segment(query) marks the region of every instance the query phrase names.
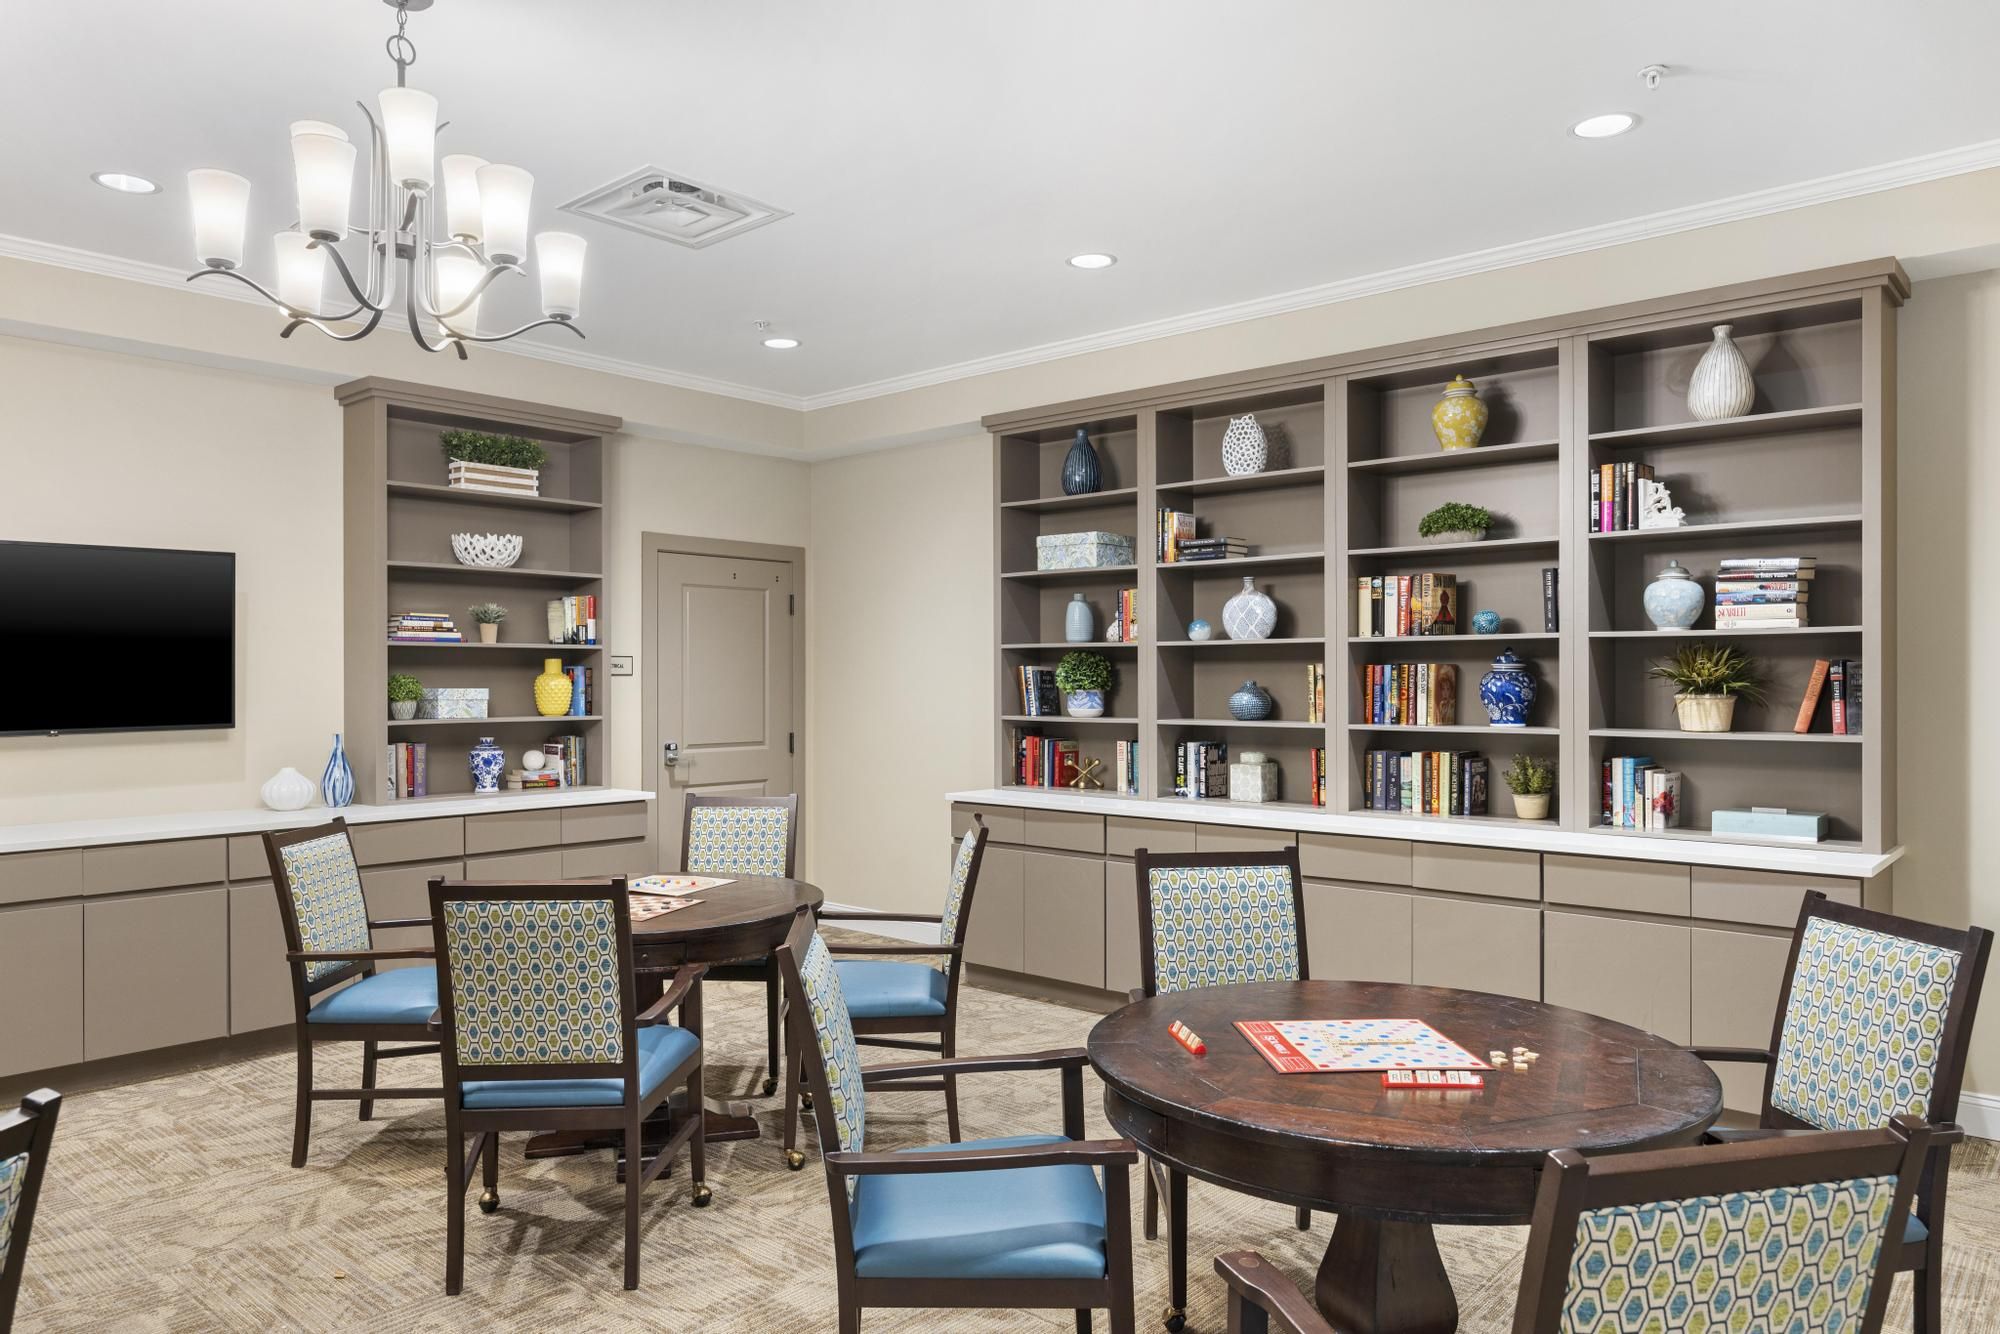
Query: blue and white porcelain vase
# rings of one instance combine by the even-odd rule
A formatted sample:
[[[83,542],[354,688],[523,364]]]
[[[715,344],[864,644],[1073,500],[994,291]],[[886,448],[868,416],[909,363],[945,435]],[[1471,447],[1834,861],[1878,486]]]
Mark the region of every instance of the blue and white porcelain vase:
[[[1497,727],[1527,727],[1529,713],[1538,693],[1538,684],[1530,670],[1512,649],[1508,648],[1493,660],[1491,669],[1480,679],[1479,696],[1488,713],[1491,725]]]
[[[1101,489],[1102,479],[1100,459],[1089,440],[1087,430],[1079,427],[1072,445],[1065,458],[1062,473],[1062,487],[1065,495],[1071,496],[1094,493]]]
[[[1693,627],[1703,608],[1706,594],[1700,583],[1676,560],[1670,560],[1668,564],[1646,589],[1643,595],[1643,608],[1657,630],[1686,630]]]
[[[1213,628],[1207,620],[1197,618],[1190,621],[1187,626],[1187,638],[1194,642],[1204,642],[1211,639],[1213,632]]]
[[[354,775],[345,754],[340,733],[335,733],[333,741],[333,748],[321,778],[320,791],[324,804],[331,808],[344,807],[352,803],[355,793]]]
[[[1497,633],[1500,627],[1501,618],[1496,611],[1483,609],[1474,613],[1472,620],[1472,627],[1475,633],[1481,635],[1491,635]]]
[[[1224,602],[1223,622],[1226,635],[1232,640],[1261,640],[1270,637],[1275,626],[1277,613],[1274,601],[1257,588],[1252,577],[1244,576],[1242,590]]]
[[[1095,628],[1094,615],[1083,593],[1074,593],[1065,610],[1065,641],[1071,643],[1086,643],[1095,640]]]
[[[1246,680],[1241,687],[1229,697],[1228,706],[1231,716],[1238,721],[1259,721],[1269,718],[1273,711],[1273,700],[1269,692],[1252,680]]]
[[[491,737],[480,737],[477,745],[469,749],[468,760],[475,795],[498,794],[500,776],[505,764],[505,750]]]
[[[1102,716],[1105,709],[1105,692],[1101,690],[1079,690],[1067,692],[1064,697],[1064,707],[1069,716],[1083,718],[1092,718]]]

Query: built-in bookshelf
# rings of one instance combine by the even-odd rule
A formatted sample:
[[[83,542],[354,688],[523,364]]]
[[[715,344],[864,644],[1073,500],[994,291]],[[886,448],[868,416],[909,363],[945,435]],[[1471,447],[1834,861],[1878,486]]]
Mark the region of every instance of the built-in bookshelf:
[[[602,602],[605,562],[604,437],[621,426],[616,418],[370,377],[337,389],[345,414],[345,743],[360,803],[390,800],[384,752],[394,742],[423,742],[427,752],[427,796],[463,797],[472,790],[467,751],[482,736],[492,736],[507,752],[508,770],[553,736],[584,737],[587,787],[604,785],[608,763],[607,623],[621,611]],[[535,495],[506,494],[449,487],[438,432],[454,427],[516,435],[536,440],[549,454]],[[489,717],[391,719],[386,701],[387,677],[408,672],[430,688],[486,688]],[[583,714],[544,718],[535,707],[532,684],[547,658],[590,670],[595,692]],[[551,644],[547,607],[552,598],[598,597],[597,644]],[[463,532],[521,534],[521,559],[508,568],[471,567],[455,560],[450,535]],[[386,632],[391,616],[439,610],[453,619],[465,643],[395,643]],[[509,609],[497,643],[481,643],[469,608],[492,601]]]
[[[1630,837],[1706,839],[1713,809],[1756,804],[1827,811],[1830,847],[1878,852],[1894,846],[1893,529],[1895,312],[1909,291],[1899,266],[1887,260],[992,417],[998,502],[999,783],[1014,783],[1013,737],[1024,726],[1070,740],[1104,763],[1120,739],[1139,744],[1141,797],[1172,803],[1180,743],[1219,740],[1277,762],[1284,806],[1306,805],[1314,749],[1326,750],[1326,810],[1364,814],[1369,750],[1478,750],[1492,766],[1489,816],[1421,820],[1519,825],[1499,773],[1521,752],[1556,761],[1562,776],[1547,828]],[[1100,644],[1119,674],[1103,719],[1024,718],[1015,676],[1020,666],[1054,666],[1064,651],[1064,604],[1082,591],[1101,630],[1121,588],[1140,590],[1137,642]],[[1730,733],[1679,731],[1670,690],[1646,672],[1678,645],[1712,636],[1755,654],[1768,677],[1768,704],[1741,703]],[[1815,556],[1810,626],[1714,631],[1713,576],[1724,558]],[[1458,633],[1396,637],[1359,634],[1358,580],[1444,573],[1457,579]],[[1602,762],[1639,755],[1682,773],[1682,827],[1653,834],[1600,826]],[[1457,722],[1427,727],[1373,724],[1361,692],[1372,665],[1444,663],[1457,668]],[[1648,464],[1686,514],[1684,527],[1591,532],[1590,477],[1610,463]],[[1689,377],[1719,323],[1730,323],[1758,386],[1752,412],[1720,421],[1694,421],[1685,402]],[[1792,730],[1802,693],[1817,659],[1858,662],[1867,696],[1862,735],[1833,735],[1822,713],[1807,733]],[[1135,562],[1115,569],[1036,573],[1034,537],[1089,528],[1133,536]],[[1504,647],[1525,661],[1540,688],[1526,727],[1490,727],[1477,695],[1480,677]],[[1652,629],[1641,596],[1670,558],[1705,585],[1704,612],[1691,631]],[[1454,374],[1473,380],[1490,418],[1476,450],[1441,451],[1429,415]],[[1200,535],[1240,538],[1248,552],[1224,561],[1165,563],[1155,547],[1155,514],[1162,508],[1195,514]],[[1276,602],[1279,622],[1268,640],[1225,639],[1221,607],[1248,576]],[[1479,542],[1425,542],[1417,521],[1448,500],[1484,505],[1495,523]],[[1265,470],[1231,477],[1222,463],[1223,431],[1241,413],[1254,414],[1274,444]],[[1103,458],[1104,490],[1063,496],[1060,466],[1080,426]],[[1272,693],[1272,717],[1253,723],[1230,718],[1227,697],[1248,678]],[[1326,664],[1326,721],[1308,716],[1308,668]],[[1499,613],[1499,634],[1471,633],[1477,610]],[[1553,626],[1545,618],[1545,570],[1556,571]],[[1186,626],[1197,617],[1216,627],[1214,639],[1190,640]]]

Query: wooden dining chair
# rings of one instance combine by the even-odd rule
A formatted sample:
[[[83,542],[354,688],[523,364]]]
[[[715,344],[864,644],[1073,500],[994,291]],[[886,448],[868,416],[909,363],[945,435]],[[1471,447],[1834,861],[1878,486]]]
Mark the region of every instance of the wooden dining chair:
[[[1765,1087],[1757,1128],[1712,1128],[1710,1140],[1737,1141],[1803,1131],[1854,1129],[1881,1125],[1898,1115],[1921,1116],[1938,1125],[1956,1122],[1972,1027],[1994,935],[1984,927],[1948,928],[1831,901],[1812,891],[1802,901],[1769,1049],[1694,1047],[1705,1060],[1754,1062],[1766,1066]],[[1937,1143],[1918,1185],[1899,1258],[1899,1268],[1914,1271],[1913,1326],[1919,1334],[1940,1334],[1941,1279],[1950,1143]]]
[[[1303,892],[1296,846],[1243,853],[1153,855],[1141,847],[1133,854],[1139,907],[1142,985],[1134,1000],[1201,987],[1309,978]],[[1165,1196],[1169,1259],[1169,1304],[1164,1314],[1165,1328],[1176,1333],[1184,1327],[1188,1279],[1187,1263],[1186,1174],[1149,1157],[1145,1183],[1144,1235],[1156,1237],[1160,1196]],[[1310,1227],[1310,1211],[1297,1209],[1294,1222],[1301,1231]]]
[[[325,825],[263,835],[285,937],[294,1000],[297,1064],[292,1167],[305,1166],[314,1101],[359,1101],[359,1120],[370,1120],[376,1099],[441,1099],[439,1087],[375,1087],[379,1060],[437,1054],[428,1025],[438,1005],[437,975],[431,946],[379,949],[374,944],[373,931],[402,927],[429,927],[430,918],[370,920],[349,832],[345,820],[337,816]],[[363,1050],[360,1088],[314,1088],[313,1055],[316,1043],[360,1042]],[[383,971],[377,965],[392,960],[421,961],[421,965]]]
[[[939,924],[940,945],[828,944],[831,954],[943,956],[943,965],[878,958],[834,961],[858,1043],[955,1056],[957,1005],[965,937],[988,833],[978,814],[956,848],[942,911],[933,915],[861,911],[819,911],[818,921],[850,923],[922,922]],[[797,1116],[803,1093],[801,1059],[794,1059],[789,1070],[784,1139],[786,1162],[795,1171],[803,1166],[804,1156],[796,1146]],[[931,1082],[902,1084],[903,1091],[944,1091],[949,1141],[960,1140],[960,1123],[956,1075],[946,1074]]]
[[[41,1186],[61,1105],[61,1096],[52,1090],[40,1089],[23,1098],[18,1109],[0,1116],[0,1334],[11,1330]]]
[[[1130,1140],[1085,1141],[1083,1071],[1089,1056],[1081,1049],[1012,1056],[936,1059],[863,1069],[833,956],[803,911],[777,954],[785,981],[793,1050],[806,1052],[832,1214],[840,1334],[858,1334],[865,1307],[1072,1309],[1078,1331],[1090,1330],[1092,1308],[1108,1308],[1113,1334],[1133,1334],[1134,1318],[1129,1221],[1129,1170],[1138,1153]],[[1062,1086],[1064,1134],[978,1140],[892,1152],[868,1151],[865,1144],[865,1090],[943,1076],[1059,1070]]]
[[[1880,1331],[1903,1244],[1903,1230],[1927,1149],[1963,1137],[1956,1127],[1932,1127],[1914,1117],[1899,1117],[1886,1127],[1777,1140],[1588,1157],[1568,1149],[1550,1154],[1541,1171],[1513,1324],[1514,1334],[1603,1334],[1607,1331],[1804,1330],[1870,1334]],[[1333,1334],[1334,1328],[1288,1278],[1254,1251],[1219,1255],[1214,1267],[1227,1284],[1229,1334]]]
[[[704,1179],[702,1049],[699,1037],[701,965],[680,968],[656,1003],[638,1013],[626,879],[541,884],[449,882],[439,878],[429,885],[440,980],[439,1028],[444,1072],[448,1203],[446,1293],[455,1296],[462,1290],[465,1194],[472,1159],[481,1162],[481,1212],[498,1210],[498,1139],[501,1131],[607,1131],[621,1134],[625,1208],[624,1288],[638,1286],[640,1193],[687,1145],[694,1206],[703,1208],[712,1198]],[[650,1159],[644,1153],[644,1123],[676,1087],[684,1088],[688,1110]],[[680,1005],[686,1029],[663,1022]]]
[[[798,796],[746,797],[688,793],[685,804],[681,872],[701,875],[794,877],[798,831]],[[782,989],[776,962],[769,956],[710,965],[706,980],[713,982],[761,981],[766,991],[768,1072],[762,1090],[767,1097],[777,1090],[781,1070]]]

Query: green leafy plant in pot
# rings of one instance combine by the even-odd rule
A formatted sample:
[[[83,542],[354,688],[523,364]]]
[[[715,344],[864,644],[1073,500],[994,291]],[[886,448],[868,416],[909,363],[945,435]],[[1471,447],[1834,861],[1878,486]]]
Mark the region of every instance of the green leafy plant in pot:
[[[1526,753],[1517,753],[1502,774],[1502,778],[1511,793],[1516,817],[1526,820],[1542,820],[1548,817],[1550,801],[1556,785],[1557,766],[1555,761]]]
[[[1647,674],[1674,686],[1677,718],[1683,732],[1730,732],[1738,697],[1761,703],[1764,698],[1764,678],[1754,659],[1734,646],[1706,641],[1682,645],[1671,658],[1655,662]]]
[[[547,452],[540,444],[525,437],[451,428],[439,433],[441,447],[447,461],[447,484],[458,488],[539,494],[539,472],[547,464]]]
[[[1115,680],[1111,662],[1102,654],[1086,651],[1070,651],[1059,661],[1056,672],[1056,684],[1063,694],[1065,711],[1072,717],[1100,717],[1105,711],[1105,694]]]
[[[1483,507],[1459,502],[1448,502],[1426,513],[1419,521],[1419,536],[1428,543],[1470,542],[1482,540],[1493,521],[1490,512]]]
[[[505,621],[509,610],[497,603],[488,602],[473,606],[468,610],[479,630],[480,642],[489,644],[497,642],[500,624]]]
[[[398,673],[389,676],[387,683],[387,696],[392,718],[399,720],[408,720],[414,717],[423,695],[423,687],[421,681],[413,675]]]

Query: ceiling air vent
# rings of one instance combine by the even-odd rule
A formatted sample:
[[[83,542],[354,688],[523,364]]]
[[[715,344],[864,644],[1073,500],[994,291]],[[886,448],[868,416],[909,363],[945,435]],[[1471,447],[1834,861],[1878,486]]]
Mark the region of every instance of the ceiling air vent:
[[[787,212],[655,167],[644,167],[562,205],[562,211],[588,217],[691,248],[701,248],[788,216]]]

